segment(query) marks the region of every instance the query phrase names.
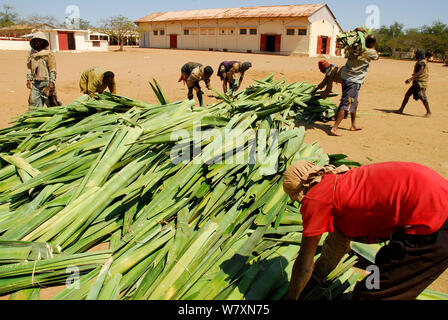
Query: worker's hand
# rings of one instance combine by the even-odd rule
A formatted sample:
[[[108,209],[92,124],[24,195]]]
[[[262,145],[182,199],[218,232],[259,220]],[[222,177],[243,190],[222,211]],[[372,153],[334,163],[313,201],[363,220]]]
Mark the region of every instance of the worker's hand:
[[[49,84],[49,88],[50,92],[53,92],[55,89],[55,83],[54,82],[50,82]]]
[[[411,79],[409,79],[405,81],[406,84],[410,84],[411,83]]]
[[[27,81],[26,87],[29,89],[33,88],[32,87],[32,81],[28,80]]]

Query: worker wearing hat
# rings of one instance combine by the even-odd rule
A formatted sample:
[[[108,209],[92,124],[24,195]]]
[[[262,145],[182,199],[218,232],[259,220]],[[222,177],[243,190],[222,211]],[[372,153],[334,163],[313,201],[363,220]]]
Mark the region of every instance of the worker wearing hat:
[[[369,289],[366,279],[355,287],[353,300],[413,300],[448,268],[448,181],[427,167],[412,163],[392,162],[369,165],[350,170],[344,166],[337,168],[333,166],[320,167],[306,161],[300,161],[290,166],[284,175],[283,189],[293,200],[301,202],[301,211],[303,222],[303,236],[301,248],[293,269],[288,298],[294,301],[305,296],[307,283],[323,281],[338,264],[343,256],[350,252],[350,241],[369,243],[389,243],[381,248],[377,254],[375,263],[380,272],[379,288]],[[328,233],[320,258],[314,263],[317,248],[322,236]]]
[[[326,99],[331,94],[334,82],[338,83],[342,83],[341,72],[342,68],[330,63],[326,60],[322,60],[318,62],[319,69],[325,76],[322,82],[316,87],[316,91],[326,88],[324,92],[321,96],[321,99]]]
[[[414,67],[414,73],[410,79],[406,80],[406,84],[410,84],[412,81],[412,85],[406,93],[401,107],[396,113],[403,114],[405,108],[411,96],[413,96],[415,101],[421,100],[426,110],[426,117],[430,117],[431,113],[428,100],[426,93],[427,88],[429,79],[429,69],[427,64],[425,61],[426,55],[424,50],[418,49],[415,54],[417,61]]]
[[[94,97],[96,93],[97,94],[102,94],[107,88],[112,94],[116,94],[116,88],[115,75],[113,72],[100,68],[89,68],[82,73],[79,84],[81,92],[84,94],[88,94],[90,97]]]
[[[28,71],[27,76],[27,88],[31,90],[29,98],[29,106],[40,107],[46,106],[49,107],[58,106],[62,104],[57,100],[55,84],[57,75],[56,70],[56,60],[54,54],[48,49],[49,45],[49,40],[46,34],[40,31],[35,33],[30,41],[31,50],[27,62]]]
[[[193,99],[193,90],[195,90],[199,101],[200,106],[203,106],[203,93],[200,86],[200,81],[204,81],[208,90],[211,89],[210,85],[210,81],[213,71],[212,67],[208,66],[203,66],[202,64],[194,62],[187,62],[181,69],[181,76],[179,82],[183,82],[187,85],[188,89],[188,99],[191,100]]]
[[[246,62],[242,63],[238,61],[223,61],[218,68],[218,76],[223,83],[223,92],[225,93],[229,90],[237,91],[240,87],[244,78],[245,72],[252,67],[252,62]],[[237,73],[240,75],[239,81],[237,85],[235,85]]]

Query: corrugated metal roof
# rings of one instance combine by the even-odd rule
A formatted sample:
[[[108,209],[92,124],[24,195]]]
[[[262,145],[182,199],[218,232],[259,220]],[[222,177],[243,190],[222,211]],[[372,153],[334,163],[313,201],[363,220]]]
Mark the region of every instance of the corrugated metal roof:
[[[179,21],[181,20],[206,20],[240,18],[273,18],[296,17],[308,17],[317,11],[326,6],[326,4],[311,4],[309,5],[294,5],[272,6],[251,7],[216,9],[208,9],[196,10],[178,11],[154,13],[139,19],[134,23],[153,22]]]

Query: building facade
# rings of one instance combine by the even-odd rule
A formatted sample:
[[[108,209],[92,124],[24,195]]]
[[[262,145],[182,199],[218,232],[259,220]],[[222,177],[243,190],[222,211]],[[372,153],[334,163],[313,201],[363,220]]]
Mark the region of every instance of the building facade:
[[[267,52],[288,55],[294,54],[311,56],[326,55],[341,56],[341,52],[336,45],[336,37],[342,30],[335,17],[327,5],[321,4],[319,5],[297,5],[242,8],[196,10],[158,13],[151,14],[136,21],[141,33],[140,40],[140,47],[147,48],[162,48],[259,53]]]

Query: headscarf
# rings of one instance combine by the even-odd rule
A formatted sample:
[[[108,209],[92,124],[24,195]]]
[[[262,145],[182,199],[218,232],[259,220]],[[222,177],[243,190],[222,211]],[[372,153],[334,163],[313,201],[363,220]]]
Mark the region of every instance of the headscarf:
[[[329,62],[325,60],[321,60],[320,62],[319,60],[318,66],[319,64],[319,68],[321,72],[325,72],[330,66],[330,63]]]
[[[311,162],[307,161],[299,161],[289,167],[284,174],[283,188],[286,193],[294,200],[302,201],[309,189],[318,183],[321,182],[325,174],[342,174],[351,170],[345,165],[338,167],[332,165],[318,166]]]

